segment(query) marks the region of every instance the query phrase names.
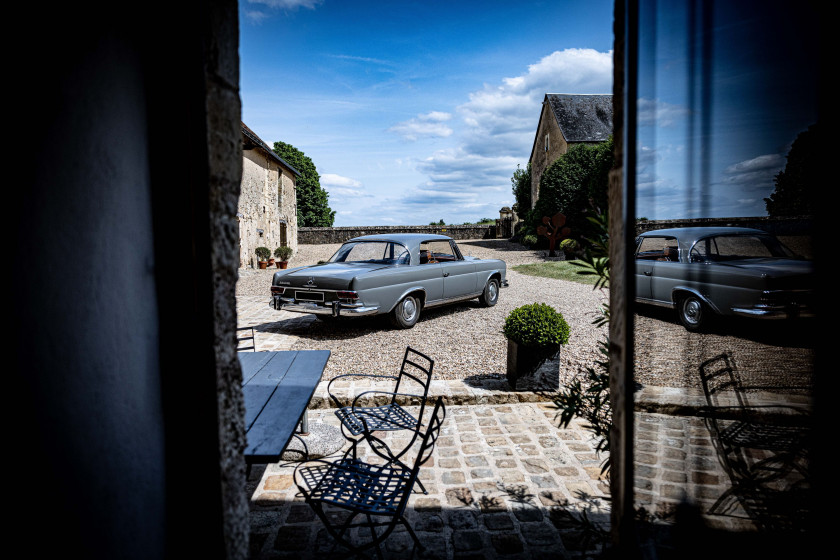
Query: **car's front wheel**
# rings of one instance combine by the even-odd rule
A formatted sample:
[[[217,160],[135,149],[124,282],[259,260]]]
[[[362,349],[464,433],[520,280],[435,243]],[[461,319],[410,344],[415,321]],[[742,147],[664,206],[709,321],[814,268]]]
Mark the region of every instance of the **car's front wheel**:
[[[678,316],[680,321],[687,330],[695,332],[707,326],[711,318],[711,311],[705,303],[700,298],[693,294],[689,294],[679,299],[677,307]]]
[[[411,328],[415,325],[419,318],[421,307],[419,300],[416,296],[408,295],[400,301],[391,313],[391,321],[394,326],[405,329]]]
[[[488,280],[483,292],[479,299],[480,304],[485,307],[490,307],[497,304],[499,293],[499,280],[492,278]]]

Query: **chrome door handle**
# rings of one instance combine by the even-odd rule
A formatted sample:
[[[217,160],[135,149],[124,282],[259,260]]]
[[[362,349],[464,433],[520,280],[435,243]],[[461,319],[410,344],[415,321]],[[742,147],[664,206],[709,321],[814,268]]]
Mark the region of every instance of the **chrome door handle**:
[[[443,275],[443,277],[447,277],[451,274],[447,272],[444,272]]]

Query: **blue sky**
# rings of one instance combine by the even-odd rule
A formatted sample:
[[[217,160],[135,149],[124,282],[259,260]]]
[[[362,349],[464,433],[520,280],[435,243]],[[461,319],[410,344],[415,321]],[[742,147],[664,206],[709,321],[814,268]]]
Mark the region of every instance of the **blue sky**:
[[[296,146],[313,159],[336,214],[336,226],[425,224],[442,219],[450,225],[497,216],[499,208],[513,204],[510,179],[517,166],[527,165],[545,93],[612,93],[613,1],[506,1],[240,0],[241,97],[244,122],[271,146],[278,139]],[[796,135],[815,122],[819,52],[817,23],[807,4],[793,6],[780,0],[697,3],[710,8],[705,34],[692,32],[702,14],[689,14],[685,3],[650,0],[643,2],[639,110],[637,215],[654,219],[766,215],[763,199],[773,192],[773,176],[785,167],[785,157]],[[692,52],[692,39],[704,39],[710,39],[708,56]],[[705,68],[709,90],[700,82]]]
[[[510,179],[517,165],[527,165],[544,93],[612,93],[612,1],[577,2],[437,1],[241,0],[240,5],[240,60],[243,121],[271,146],[277,139],[295,145],[314,161],[336,214],[336,226],[425,224],[442,219],[451,225],[496,216],[500,208],[513,203]]]
[[[676,218],[766,216],[765,198],[775,190],[774,177],[786,165],[786,155],[797,135],[816,122],[820,54],[818,18],[809,3],[792,4],[781,0],[751,0],[704,2],[709,11],[692,13],[687,8],[690,3],[647,1],[643,3],[640,74],[637,197],[637,215],[655,219]]]

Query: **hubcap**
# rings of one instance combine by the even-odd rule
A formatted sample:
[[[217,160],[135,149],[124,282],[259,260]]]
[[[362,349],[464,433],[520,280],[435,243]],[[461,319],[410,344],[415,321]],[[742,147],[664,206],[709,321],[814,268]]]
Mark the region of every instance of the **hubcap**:
[[[416,311],[416,306],[415,302],[413,298],[406,298],[402,305],[403,316],[405,320],[410,321],[414,318]]]
[[[684,315],[687,321],[693,324],[697,324],[700,321],[702,312],[702,305],[697,299],[689,299],[683,304]]]
[[[497,284],[496,286],[495,282],[490,282],[488,285],[488,290],[489,300],[491,301],[495,301],[497,297],[498,292]]]

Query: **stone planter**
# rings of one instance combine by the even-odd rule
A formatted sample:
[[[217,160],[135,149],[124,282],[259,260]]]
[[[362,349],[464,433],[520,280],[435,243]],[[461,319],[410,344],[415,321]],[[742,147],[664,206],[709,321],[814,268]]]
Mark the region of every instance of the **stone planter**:
[[[540,347],[524,346],[508,338],[507,369],[506,375],[509,385],[515,390],[519,379],[527,377],[532,377],[535,373],[545,361],[554,358],[560,350],[560,346]]]

